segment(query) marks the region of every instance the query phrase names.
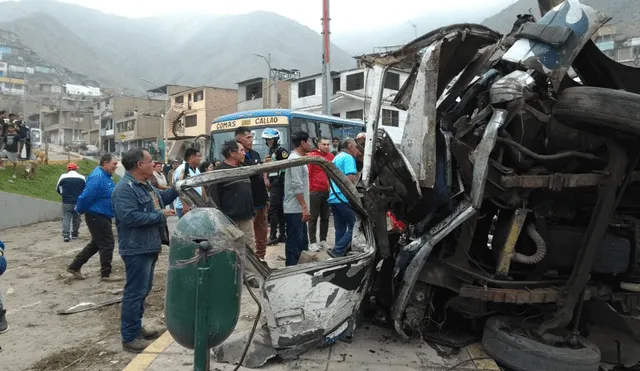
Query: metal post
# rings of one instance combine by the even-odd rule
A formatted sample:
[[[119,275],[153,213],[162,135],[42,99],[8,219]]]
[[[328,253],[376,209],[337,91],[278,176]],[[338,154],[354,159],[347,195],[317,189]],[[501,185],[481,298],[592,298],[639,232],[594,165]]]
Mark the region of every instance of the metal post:
[[[210,361],[209,328],[210,330],[208,309],[211,298],[210,290],[208,290],[207,283],[210,282],[210,271],[209,262],[210,258],[208,254],[211,249],[210,245],[206,240],[199,245],[200,261],[197,272],[196,293],[194,355],[194,371],[210,371]]]
[[[271,108],[275,109],[278,108],[278,86],[277,86],[279,78],[277,70],[273,70],[273,88],[272,90],[273,94],[271,98]]]
[[[326,115],[331,115],[331,110],[332,82],[330,74],[330,28],[329,5],[329,0],[323,0],[323,15],[322,20],[323,32],[322,30],[323,38],[323,64],[322,77],[323,81],[322,94],[322,113]]]
[[[164,116],[163,125],[163,154],[162,159],[166,164],[168,161],[168,121],[170,105],[170,98],[168,90],[168,86],[166,86],[165,112]]]
[[[22,113],[25,117],[28,116],[26,110],[26,105],[27,83],[26,61],[21,56],[23,63],[24,74],[23,85],[23,92]]]
[[[272,106],[271,93],[272,90],[271,85],[271,73],[272,69],[270,61],[270,52],[266,58],[264,55],[256,53],[252,53],[253,55],[261,58],[264,59],[268,66],[267,83],[267,88],[262,90],[265,92],[266,90],[266,97],[263,96],[263,102],[266,102],[270,109],[271,108],[276,108]],[[264,107],[264,103],[263,104]]]

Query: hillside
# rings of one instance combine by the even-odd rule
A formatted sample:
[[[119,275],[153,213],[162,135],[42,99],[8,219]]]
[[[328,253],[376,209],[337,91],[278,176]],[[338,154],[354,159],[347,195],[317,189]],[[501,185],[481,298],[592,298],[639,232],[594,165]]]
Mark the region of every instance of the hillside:
[[[321,71],[321,35],[293,20],[272,13],[258,12],[235,16],[174,16],[170,18],[151,18],[133,19],[104,13],[72,4],[48,0],[24,0],[19,2],[9,1],[0,2],[0,13],[5,21],[4,27],[17,33],[23,42],[43,58],[87,74],[107,86],[126,87],[140,90],[151,88],[141,77],[159,84],[174,83],[201,85],[211,85],[234,88],[237,81],[266,74],[266,63],[250,54],[254,53],[271,54],[272,68],[299,69],[304,75]],[[351,56],[334,45],[332,49],[332,68],[344,69],[356,66]],[[45,25],[46,35],[38,25]]]
[[[98,77],[102,83],[113,86],[128,87],[131,77],[118,71],[114,71],[100,56],[93,52],[87,43],[46,13],[40,12],[28,15],[16,22],[0,23],[0,28],[17,33],[20,37],[22,44],[27,45],[41,57],[53,64],[63,66],[71,70],[94,78]]]
[[[617,32],[628,35],[640,35],[640,1],[636,0],[581,0],[581,2],[590,6],[604,13],[612,18],[609,24],[616,25]],[[508,32],[511,28],[518,14],[523,14],[531,12],[538,19],[540,15],[537,0],[519,0],[495,15],[484,20],[482,23],[501,32]]]

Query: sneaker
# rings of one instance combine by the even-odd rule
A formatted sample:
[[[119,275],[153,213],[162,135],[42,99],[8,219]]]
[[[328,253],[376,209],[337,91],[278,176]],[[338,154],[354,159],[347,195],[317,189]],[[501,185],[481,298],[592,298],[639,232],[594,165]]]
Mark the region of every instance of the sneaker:
[[[77,235],[72,235],[71,238],[73,240],[77,239],[80,237]]]
[[[70,242],[70,238],[68,237],[64,237],[64,239],[63,239],[65,243]]]
[[[150,329],[144,326],[143,326],[141,330],[141,337],[145,340],[153,340],[159,337],[162,333],[160,330],[156,329]]]
[[[2,310],[1,312],[0,310],[0,334],[2,334],[8,331],[9,327],[7,322],[6,319],[6,310]]]
[[[152,344],[152,342],[141,338],[137,338],[132,341],[128,342],[122,342],[123,350],[133,353],[140,353],[144,351],[148,346]]]
[[[316,252],[320,250],[320,246],[319,248],[318,244],[314,243],[309,245],[308,250],[311,252]]]
[[[69,268],[68,267],[66,271],[71,274],[72,274],[72,277],[77,280],[84,280],[85,278],[85,277],[81,272],[80,270],[76,271]]]
[[[103,282],[119,282],[124,280],[124,277],[113,275],[109,275],[111,276],[104,276],[100,278],[100,281]]]
[[[325,250],[329,250],[330,248],[327,242],[325,241],[321,241],[319,245],[320,245],[320,249]]]
[[[268,246],[272,246],[278,244],[278,238],[274,237],[270,237],[267,243]]]

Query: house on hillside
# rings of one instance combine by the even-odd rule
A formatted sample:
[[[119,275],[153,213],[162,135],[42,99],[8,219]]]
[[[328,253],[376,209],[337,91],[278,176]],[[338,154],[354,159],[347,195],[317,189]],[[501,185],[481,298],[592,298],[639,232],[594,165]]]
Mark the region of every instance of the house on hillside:
[[[593,38],[594,41],[600,50],[610,58],[620,63],[638,67],[640,66],[640,36],[635,36],[625,35],[617,32],[615,25],[608,25],[600,28]]]
[[[224,88],[205,86],[187,88],[175,91],[169,94],[170,108],[168,112],[167,136],[169,144],[168,159],[182,159],[187,146],[194,145],[198,146],[204,155],[207,151],[206,144],[206,138],[202,137],[198,140],[199,136],[208,135],[210,131],[210,125],[214,118],[237,111],[237,90]]]
[[[285,109],[290,108],[290,95],[291,81],[300,77],[300,70],[272,69],[270,79],[259,77],[251,78],[237,83],[238,88],[237,103],[238,107],[237,111],[240,112],[259,109],[276,108],[281,108]]]
[[[55,105],[47,106],[43,106],[41,111],[43,135],[49,143],[61,145],[69,144],[75,141],[84,141],[88,144],[95,144],[98,139],[98,128],[93,126],[93,102],[91,98],[79,96],[63,96]]]
[[[93,107],[93,119],[94,127],[98,129],[100,138],[98,147],[107,152],[120,152],[129,148],[129,142],[135,142],[142,139],[154,142],[154,147],[159,148],[158,141],[163,139],[163,117],[166,110],[166,102],[162,100],[119,95],[110,95],[97,100]],[[127,121],[134,121],[133,130],[126,129],[118,130],[117,123],[135,116],[145,117],[139,126],[137,120],[130,119]],[[148,133],[154,132],[153,136],[149,137]],[[121,136],[123,132],[127,132],[125,136]],[[153,125],[154,129],[146,128]],[[128,125],[121,125],[122,129]],[[144,128],[138,128],[144,124]]]

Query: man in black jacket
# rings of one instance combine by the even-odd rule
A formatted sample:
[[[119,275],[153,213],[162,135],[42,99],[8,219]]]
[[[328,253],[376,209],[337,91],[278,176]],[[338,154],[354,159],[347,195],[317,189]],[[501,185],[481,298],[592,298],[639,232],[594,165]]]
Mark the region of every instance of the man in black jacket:
[[[251,189],[255,210],[254,225],[255,241],[251,244],[254,248],[257,257],[261,259],[265,259],[268,230],[267,218],[268,202],[268,195],[266,185],[266,174],[258,174],[251,177]],[[235,139],[245,150],[244,166],[248,166],[257,165],[262,163],[260,154],[253,149],[253,145],[254,133],[247,127],[239,127],[235,132]]]
[[[252,183],[249,178],[230,181],[213,184],[207,188],[208,195],[219,207],[221,211],[234,221],[243,232],[245,236],[245,242],[255,250],[254,231],[253,219],[255,214],[254,199],[252,195]],[[214,170],[233,169],[242,166],[245,160],[245,150],[242,145],[234,141],[227,141],[222,146],[221,154],[225,157],[225,161]]]

